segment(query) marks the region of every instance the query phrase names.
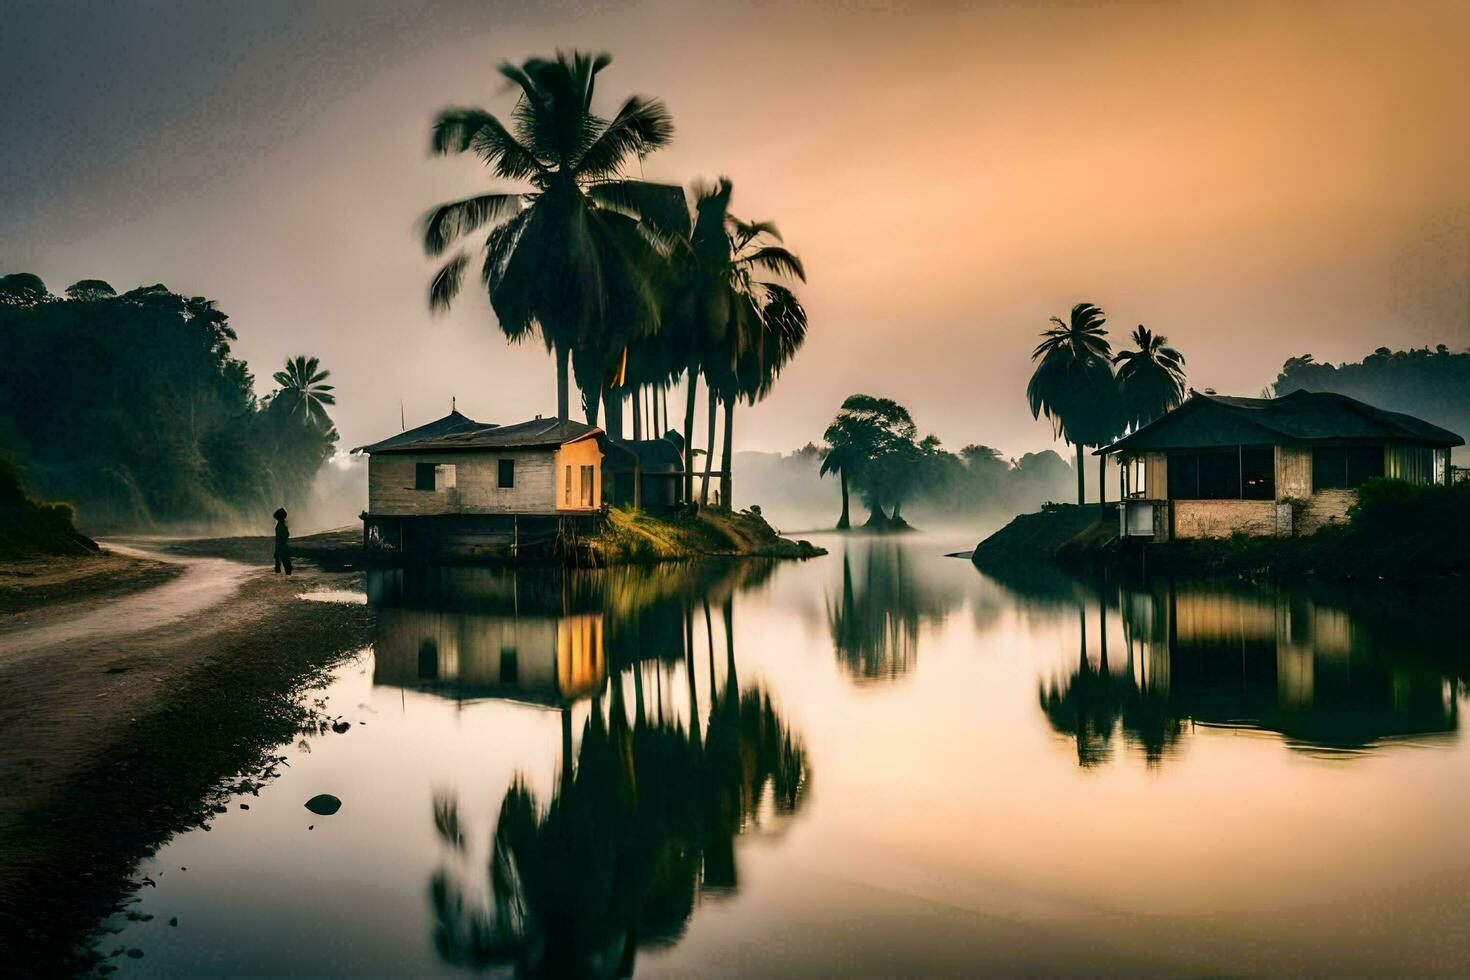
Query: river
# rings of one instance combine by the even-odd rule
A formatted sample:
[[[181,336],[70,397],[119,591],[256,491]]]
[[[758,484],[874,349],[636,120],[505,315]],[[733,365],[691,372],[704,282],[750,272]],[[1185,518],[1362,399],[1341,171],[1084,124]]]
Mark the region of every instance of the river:
[[[915,536],[815,540],[832,554],[809,562],[730,562],[585,572],[460,570],[370,572],[365,597],[377,613],[374,645],[337,669],[319,695],[333,726],[280,749],[290,766],[256,795],[241,795],[209,827],[177,835],[139,869],[150,881],[101,946],[124,975],[224,973],[460,973],[478,970],[605,973],[1135,973],[1466,972],[1470,937],[1459,925],[1470,889],[1470,758],[1457,724],[1467,666],[1462,607],[1429,596],[1223,583],[1086,583],[1038,570],[999,582],[946,555],[973,542]],[[320,793],[340,798],[340,811],[319,816],[303,804]]]

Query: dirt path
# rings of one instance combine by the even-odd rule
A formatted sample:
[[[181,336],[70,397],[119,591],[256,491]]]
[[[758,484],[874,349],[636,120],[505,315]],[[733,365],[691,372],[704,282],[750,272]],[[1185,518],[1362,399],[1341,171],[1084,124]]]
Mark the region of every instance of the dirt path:
[[[302,567],[291,579],[221,558],[157,556],[185,566],[179,576],[145,593],[71,603],[11,620],[0,635],[0,949],[17,929],[33,933],[44,915],[55,921],[41,928],[65,932],[73,915],[89,906],[83,894],[125,873],[136,854],[164,837],[215,782],[238,771],[288,726],[297,685],[341,652],[363,646],[371,618],[365,607],[302,601],[301,592],[343,585],[356,578]]]
[[[12,667],[29,659],[49,654],[57,645],[82,643],[96,645],[157,628],[197,615],[213,606],[229,601],[256,569],[220,558],[187,558],[140,550],[110,542],[108,550],[129,559],[161,561],[177,567],[182,571],[164,584],[120,598],[100,598],[94,601],[58,603],[8,618],[0,628],[0,669]]]
[[[43,608],[52,609],[61,605],[86,600],[115,597],[152,588],[167,581],[182,570],[182,566],[131,553],[121,554],[106,550],[99,554],[56,556],[0,562],[0,626],[8,628],[22,617]]]

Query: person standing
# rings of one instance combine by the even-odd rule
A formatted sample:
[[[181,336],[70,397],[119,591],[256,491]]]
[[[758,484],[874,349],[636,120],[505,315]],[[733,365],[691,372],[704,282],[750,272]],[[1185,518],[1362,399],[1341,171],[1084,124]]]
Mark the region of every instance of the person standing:
[[[284,574],[288,576],[292,574],[292,565],[289,548],[290,533],[286,522],[287,512],[284,508],[280,508],[272,514],[276,520],[274,553],[275,565],[275,573],[280,573],[284,570]]]

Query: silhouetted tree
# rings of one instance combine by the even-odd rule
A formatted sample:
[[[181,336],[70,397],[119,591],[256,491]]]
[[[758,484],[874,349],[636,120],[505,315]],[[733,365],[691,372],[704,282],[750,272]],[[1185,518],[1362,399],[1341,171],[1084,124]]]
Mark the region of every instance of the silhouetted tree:
[[[1049,319],[1054,326],[1043,332],[1043,340],[1034,350],[1031,357],[1037,364],[1027,388],[1027,398],[1034,417],[1044,415],[1052,422],[1054,434],[1075,446],[1078,504],[1085,504],[1084,446],[1103,444],[1117,432],[1117,391],[1111,364],[1111,352],[1105,329],[1106,318],[1101,309],[1090,303],[1076,303],[1066,323],[1056,316]]]
[[[611,63],[610,55],[578,52],[499,66],[500,73],[520,90],[509,125],[480,108],[450,108],[439,113],[433,128],[431,151],[442,154],[472,151],[502,180],[528,182],[530,189],[484,194],[439,206],[425,218],[423,240],[426,253],[437,257],[486,224],[494,225],[484,243],[481,276],[501,329],[514,342],[538,332],[557,363],[558,418],[569,418],[569,360],[574,349],[597,353],[580,383],[601,393],[612,357],[632,338],[658,327],[659,311],[653,284],[655,254],[637,225],[639,215],[676,195],[682,208],[682,190],[624,177],[626,162],[668,144],[674,130],[662,101],[630,96],[610,120],[593,112],[596,76]],[[465,248],[443,265],[430,286],[430,308],[447,309],[458,293],[471,253]]]
[[[1155,334],[1140,323],[1130,338],[1137,349],[1119,351],[1114,357],[1125,419],[1130,426],[1142,426],[1181,405],[1186,392],[1185,359],[1179,351],[1167,345],[1167,337]]]
[[[320,369],[319,358],[300,355],[287,359],[285,368],[275,373],[272,378],[282,387],[276,398],[277,402],[286,406],[291,414],[300,416],[304,423],[311,423],[321,426],[330,426],[330,420],[327,415],[326,406],[335,405],[334,385],[322,383],[330,376],[330,371]]]

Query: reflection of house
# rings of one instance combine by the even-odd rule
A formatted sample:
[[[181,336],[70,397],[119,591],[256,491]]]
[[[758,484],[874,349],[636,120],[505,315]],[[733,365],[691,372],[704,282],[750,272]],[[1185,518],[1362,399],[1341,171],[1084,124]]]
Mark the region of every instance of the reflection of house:
[[[603,431],[571,420],[543,419],[503,426],[475,422],[454,411],[447,417],[356,450],[369,454],[369,507],[363,518],[365,540],[409,554],[471,556],[503,553],[509,547],[555,534],[568,518],[593,516],[602,505]]]
[[[1208,724],[1260,726],[1313,746],[1359,747],[1383,738],[1448,732],[1457,729],[1457,702],[1442,673],[1422,665],[1406,663],[1381,650],[1356,629],[1345,612],[1301,598],[1184,584],[1124,595],[1124,620],[1143,660],[1143,686],[1150,697],[1165,699],[1172,715]]]
[[[1120,509],[1123,535],[1160,541],[1207,536],[1308,534],[1329,523],[1343,520],[1359,485],[1371,477],[1386,476],[1420,484],[1445,483],[1451,447],[1465,444],[1458,435],[1411,416],[1388,412],[1336,393],[1297,391],[1276,399],[1240,398],[1194,393],[1182,406],[1098,452],[1118,456],[1124,472],[1124,503]]]
[[[461,699],[492,697],[560,706],[591,695],[605,678],[602,615],[589,613],[560,616],[534,615],[511,616],[401,608],[378,609],[374,649],[374,684],[426,690]]]

